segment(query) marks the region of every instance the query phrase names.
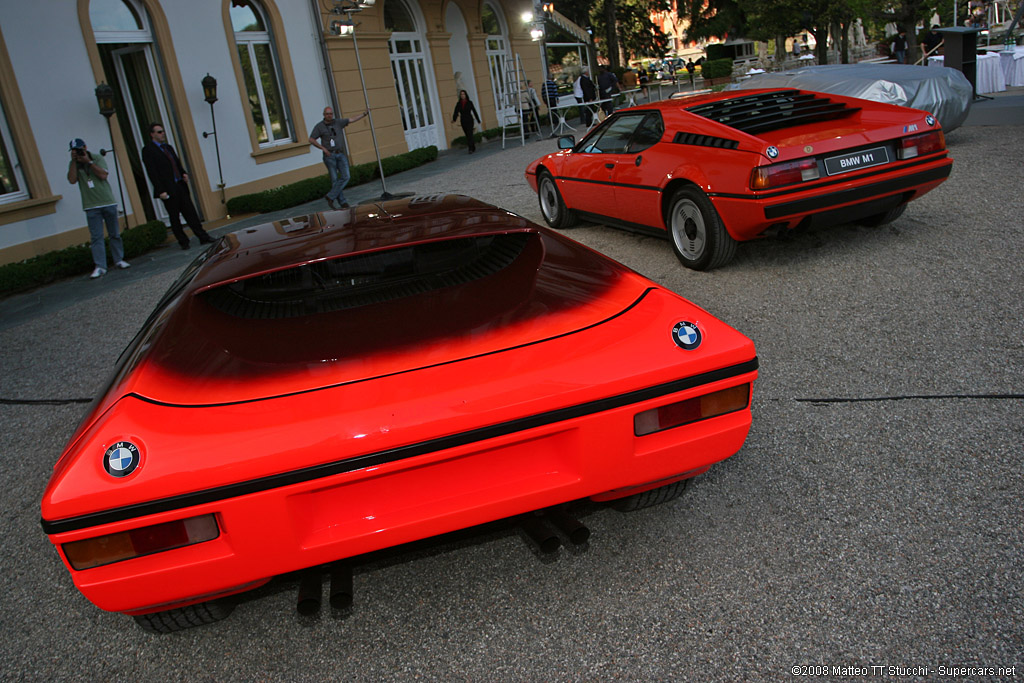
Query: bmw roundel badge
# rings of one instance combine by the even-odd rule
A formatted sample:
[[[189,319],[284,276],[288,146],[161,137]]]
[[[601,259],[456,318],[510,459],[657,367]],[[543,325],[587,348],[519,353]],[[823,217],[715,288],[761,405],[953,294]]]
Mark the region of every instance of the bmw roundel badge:
[[[103,462],[106,472],[110,475],[118,478],[127,476],[137,469],[140,461],[140,451],[136,445],[127,441],[120,441],[109,447],[105,452]]]
[[[779,151],[777,147],[773,146],[769,146],[766,151],[766,153],[769,158],[774,159],[779,156]]]
[[[677,345],[686,350],[693,350],[699,347],[702,341],[702,334],[696,324],[688,321],[683,321],[676,324],[673,329],[673,339]]]
[[[927,125],[931,126],[935,126],[936,120],[932,115],[927,115],[925,120]]]

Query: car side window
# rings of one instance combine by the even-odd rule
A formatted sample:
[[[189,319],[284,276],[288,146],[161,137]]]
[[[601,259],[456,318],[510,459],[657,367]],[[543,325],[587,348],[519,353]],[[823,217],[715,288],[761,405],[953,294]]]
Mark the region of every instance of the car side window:
[[[627,148],[627,153],[638,153],[650,147],[659,142],[664,132],[664,125],[659,113],[655,112],[649,114],[645,117],[637,128],[630,143]]]
[[[590,136],[583,141],[580,151],[585,153],[606,154],[621,154],[626,152],[637,129],[646,117],[643,113],[619,116],[611,119],[596,130],[594,135]]]

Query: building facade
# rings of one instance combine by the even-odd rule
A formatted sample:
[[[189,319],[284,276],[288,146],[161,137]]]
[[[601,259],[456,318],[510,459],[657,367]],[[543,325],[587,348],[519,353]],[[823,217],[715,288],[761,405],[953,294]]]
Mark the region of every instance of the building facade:
[[[527,78],[544,81],[542,44],[533,42],[521,15],[532,7],[530,0],[380,0],[351,14],[341,11],[351,5],[333,0],[51,0],[47,2],[0,3],[0,265],[88,241],[78,188],[67,182],[69,139],[83,137],[92,152],[105,151],[110,180],[129,226],[166,217],[161,202],[154,199],[139,156],[151,122],[161,122],[189,172],[193,199],[206,221],[226,217],[226,199],[326,173],[319,152],[308,144],[308,135],[328,104],[341,116],[371,109],[371,116],[345,129],[352,164],[376,160],[370,119],[382,158],[432,144],[444,150],[463,130],[450,120],[459,89],[466,89],[478,107],[485,128],[499,127],[506,73],[518,54]],[[94,89],[103,82],[114,88],[116,113],[108,119],[100,114]],[[217,101],[211,106],[204,97],[203,80],[208,74],[217,80]],[[337,24],[352,19],[356,36],[342,34]]]

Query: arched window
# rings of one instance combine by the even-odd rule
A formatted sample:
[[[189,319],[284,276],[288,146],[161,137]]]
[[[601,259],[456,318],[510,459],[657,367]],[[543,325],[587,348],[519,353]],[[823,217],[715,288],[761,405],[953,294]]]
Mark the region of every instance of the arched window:
[[[266,147],[292,141],[293,137],[283,91],[277,55],[272,34],[262,8],[252,0],[231,0],[229,14],[242,73],[250,112],[260,147]]]

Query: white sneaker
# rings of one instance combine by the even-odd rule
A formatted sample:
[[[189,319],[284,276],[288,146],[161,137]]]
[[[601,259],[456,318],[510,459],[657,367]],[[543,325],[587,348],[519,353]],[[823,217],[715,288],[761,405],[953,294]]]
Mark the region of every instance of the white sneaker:
[[[96,267],[90,276],[90,279],[97,279],[107,273],[106,269],[100,267]]]
[[[115,264],[116,267],[120,269],[126,269],[130,268],[130,264],[126,261],[125,260],[121,260]]]

